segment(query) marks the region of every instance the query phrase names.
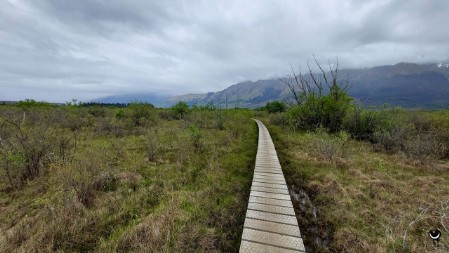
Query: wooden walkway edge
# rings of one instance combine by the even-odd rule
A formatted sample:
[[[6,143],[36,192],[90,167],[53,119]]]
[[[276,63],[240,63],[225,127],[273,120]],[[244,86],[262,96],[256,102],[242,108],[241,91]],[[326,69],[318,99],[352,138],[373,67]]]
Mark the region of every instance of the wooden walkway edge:
[[[258,148],[254,173],[244,226],[240,248],[240,252],[305,252],[304,246],[291,200],[282,170],[277,155],[275,148],[267,128],[259,120],[255,120],[258,126],[259,130]]]

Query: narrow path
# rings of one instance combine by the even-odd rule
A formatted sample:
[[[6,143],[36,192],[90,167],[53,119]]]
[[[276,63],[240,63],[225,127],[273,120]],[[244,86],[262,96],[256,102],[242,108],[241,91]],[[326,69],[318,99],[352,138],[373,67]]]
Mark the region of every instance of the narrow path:
[[[253,180],[248,204],[240,248],[240,252],[305,252],[305,250],[289,193],[273,142],[267,129],[259,120],[255,120],[259,128],[259,137],[257,154]]]

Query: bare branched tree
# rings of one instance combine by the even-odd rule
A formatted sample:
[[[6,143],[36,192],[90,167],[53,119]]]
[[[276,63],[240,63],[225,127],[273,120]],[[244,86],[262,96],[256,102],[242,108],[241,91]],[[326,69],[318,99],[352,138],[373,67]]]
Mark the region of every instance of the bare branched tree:
[[[299,72],[295,71],[292,65],[290,65],[291,70],[291,74],[284,78],[280,78],[281,82],[287,85],[291,93],[296,104],[300,105],[311,96],[320,97],[322,96],[325,88],[327,87],[332,95],[338,96],[340,94],[335,90],[346,92],[350,89],[347,80],[338,80],[338,73],[339,63],[337,59],[335,64],[331,64],[328,60],[329,71],[326,71],[314,56],[313,59],[315,64],[318,68],[318,73],[316,73],[310,64],[310,59],[307,63],[308,70],[306,74],[304,74],[299,67]],[[340,98],[335,97],[336,101]]]
[[[309,60],[307,63],[307,71],[304,75],[300,68],[298,74],[290,64],[291,74],[285,78],[279,80],[288,87],[293,97],[293,105],[295,108],[289,116],[289,123],[294,129],[313,130],[319,127],[327,128],[331,132],[337,132],[341,130],[344,119],[351,105],[352,98],[346,93],[349,90],[348,81],[338,79],[339,69],[338,58],[335,64],[331,64],[328,60],[329,69],[325,70],[314,55],[313,60],[313,64],[317,66],[317,70],[312,67]]]

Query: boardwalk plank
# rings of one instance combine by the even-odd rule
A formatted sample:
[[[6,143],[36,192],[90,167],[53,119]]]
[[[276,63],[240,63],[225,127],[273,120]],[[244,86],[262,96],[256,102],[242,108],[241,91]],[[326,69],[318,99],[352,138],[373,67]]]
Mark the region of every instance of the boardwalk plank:
[[[268,131],[264,125],[256,119],[259,129],[259,140],[252,186],[248,204],[240,248],[240,252],[305,252],[305,250],[298,224],[284,176],[276,152],[275,148]]]

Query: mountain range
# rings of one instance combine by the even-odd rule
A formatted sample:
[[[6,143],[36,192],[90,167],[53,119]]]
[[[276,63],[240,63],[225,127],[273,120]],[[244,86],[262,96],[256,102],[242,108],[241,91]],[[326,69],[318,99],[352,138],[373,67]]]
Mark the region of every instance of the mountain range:
[[[439,63],[420,64],[410,63],[403,63],[360,69],[345,69],[339,70],[339,76],[350,84],[349,94],[362,104],[367,106],[387,104],[391,106],[399,106],[407,108],[437,109],[442,108],[449,108],[449,62]],[[95,102],[111,103],[116,102],[126,103],[133,101],[147,101],[162,107],[170,106],[180,101],[184,101],[191,105],[213,104],[222,108],[232,108],[236,107],[251,108],[260,107],[271,101],[277,100],[286,101],[291,100],[291,93],[287,85],[279,79],[268,79],[270,80],[247,81],[235,84],[221,91],[201,94],[189,94],[178,96],[171,96],[152,94],[129,94],[106,97],[95,100]]]

